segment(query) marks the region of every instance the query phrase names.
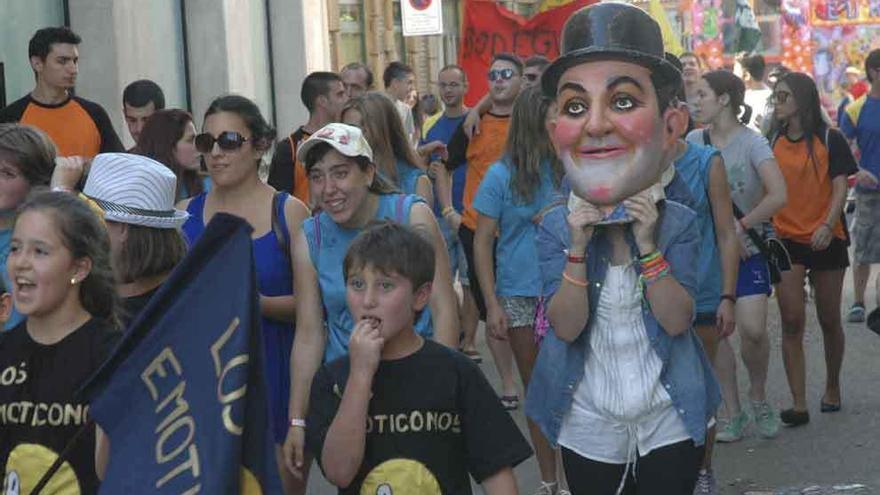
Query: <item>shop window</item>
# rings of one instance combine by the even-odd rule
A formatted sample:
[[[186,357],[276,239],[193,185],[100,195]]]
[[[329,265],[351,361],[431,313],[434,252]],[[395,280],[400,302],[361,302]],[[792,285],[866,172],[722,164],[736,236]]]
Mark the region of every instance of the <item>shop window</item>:
[[[360,0],[338,0],[339,22],[339,55],[338,66],[341,67],[352,62],[365,62],[364,33],[364,13],[363,2]]]

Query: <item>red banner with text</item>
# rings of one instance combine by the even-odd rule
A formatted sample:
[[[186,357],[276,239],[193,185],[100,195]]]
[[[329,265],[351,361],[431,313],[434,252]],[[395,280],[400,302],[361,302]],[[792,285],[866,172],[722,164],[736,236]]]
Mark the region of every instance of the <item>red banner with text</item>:
[[[465,98],[466,104],[472,106],[488,91],[487,72],[494,54],[505,52],[515,53],[524,59],[532,55],[542,55],[552,60],[558,56],[561,30],[565,22],[573,12],[596,1],[594,0],[576,0],[561,6],[540,13],[530,18],[526,18],[513,13],[494,0],[467,0],[464,7],[464,17],[459,55],[459,63],[468,75],[469,91]]]

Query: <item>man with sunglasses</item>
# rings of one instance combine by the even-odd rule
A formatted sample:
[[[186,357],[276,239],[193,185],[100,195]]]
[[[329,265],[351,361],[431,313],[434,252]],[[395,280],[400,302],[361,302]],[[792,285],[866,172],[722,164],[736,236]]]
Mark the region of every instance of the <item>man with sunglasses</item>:
[[[310,137],[312,133],[331,123],[340,121],[342,109],[348,100],[348,92],[340,76],[331,72],[316,71],[311,73],[304,79],[301,90],[301,100],[309,112],[309,121],[276,144],[269,171],[268,184],[280,191],[287,191],[305,203],[309,205],[308,181],[304,169],[296,159],[296,151],[299,145]]]
[[[550,62],[547,58],[541,55],[533,55],[527,58],[524,63],[523,79],[522,90],[539,85],[541,76],[545,69],[549,66]]]
[[[472,203],[481,182],[490,166],[502,157],[505,148],[512,109],[522,85],[523,64],[515,54],[499,53],[494,56],[488,72],[491,106],[488,112],[480,117],[480,133],[468,138],[461,125],[456,129],[447,147],[448,156],[445,169],[440,166],[437,175],[438,196],[442,206],[442,216],[457,233],[467,261],[470,290],[478,309],[480,320],[485,321],[487,312],[476,274],[473,252],[473,241],[476,228],[477,212],[472,208]],[[488,339],[491,350],[497,364],[506,363],[506,370],[498,369],[502,376],[512,374],[512,352],[507,342]],[[454,175],[459,167],[465,167],[465,180],[462,203],[458,210],[452,202],[452,189],[450,175]],[[516,390],[504,390],[502,395],[516,397]]]

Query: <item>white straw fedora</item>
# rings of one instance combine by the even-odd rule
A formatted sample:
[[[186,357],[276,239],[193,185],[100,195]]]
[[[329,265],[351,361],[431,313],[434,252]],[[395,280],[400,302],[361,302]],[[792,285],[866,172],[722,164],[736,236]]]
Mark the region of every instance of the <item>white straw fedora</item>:
[[[93,160],[83,193],[95,201],[105,212],[105,220],[160,229],[179,229],[190,216],[187,212],[175,209],[174,202],[177,183],[176,175],[163,164],[145,156],[123,153],[104,153],[96,156]]]

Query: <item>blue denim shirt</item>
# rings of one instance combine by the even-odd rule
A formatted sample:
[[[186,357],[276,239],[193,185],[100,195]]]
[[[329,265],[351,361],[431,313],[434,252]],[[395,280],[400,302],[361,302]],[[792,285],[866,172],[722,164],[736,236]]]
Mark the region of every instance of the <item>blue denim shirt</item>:
[[[692,328],[680,335],[671,337],[660,325],[651,312],[648,302],[643,299],[642,310],[646,331],[654,351],[663,363],[660,379],[695,444],[699,446],[704,443],[708,421],[713,417],[720,401],[719,387],[699,340]],[[552,329],[544,337],[528,388],[525,409],[526,414],[538,424],[550,442],[556,445],[563,419],[571,407],[574,393],[584,373],[584,362],[588,357],[588,339],[595,312],[591,310],[585,330],[570,344],[556,337]],[[695,211],[670,199],[662,203],[656,231],[658,248],[670,265],[672,275],[693,297],[697,284],[696,261],[700,240]],[[544,297],[548,300],[558,289],[566,261],[566,251],[570,242],[567,221],[568,209],[564,202],[545,211],[538,228],[537,242]],[[600,227],[589,243],[587,251],[588,296],[590,307],[595,308],[599,301],[609,262],[611,246]],[[636,254],[634,238],[628,233],[628,241]]]

